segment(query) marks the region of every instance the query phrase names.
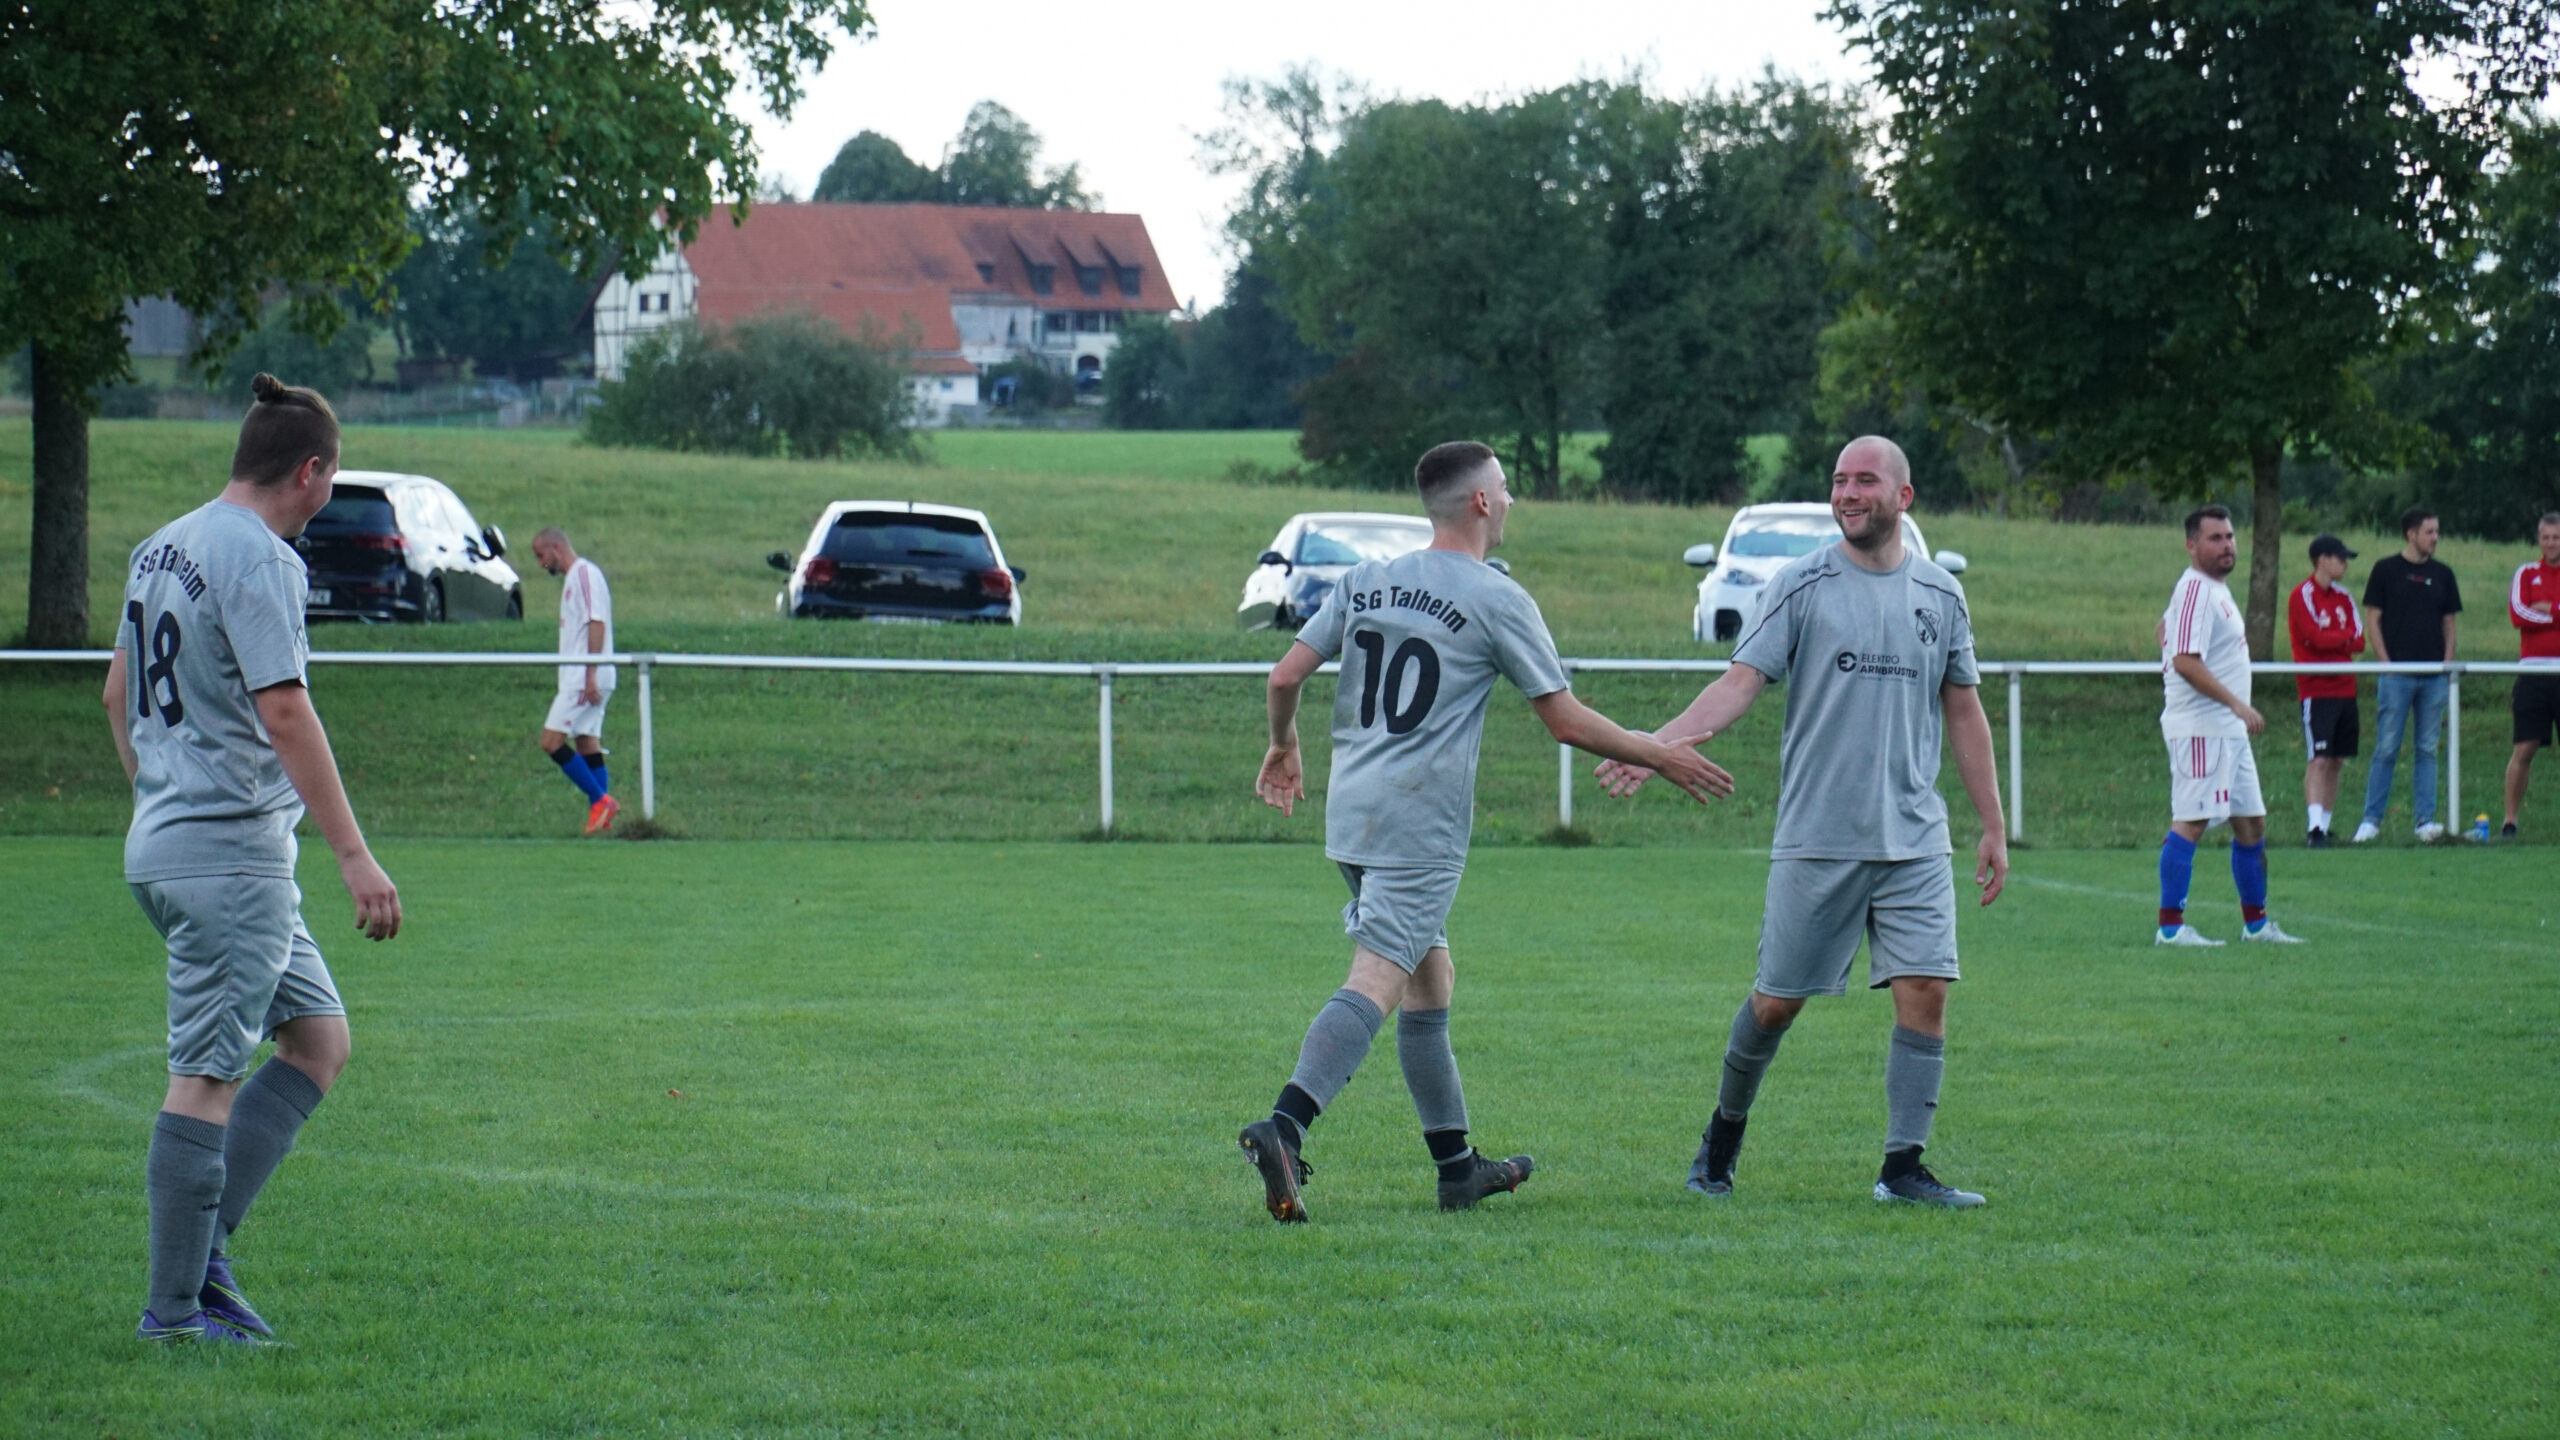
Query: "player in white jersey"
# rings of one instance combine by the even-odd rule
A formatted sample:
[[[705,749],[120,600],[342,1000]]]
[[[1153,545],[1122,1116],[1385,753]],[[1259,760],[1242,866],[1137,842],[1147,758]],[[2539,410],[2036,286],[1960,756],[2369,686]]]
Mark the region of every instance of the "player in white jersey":
[[[1306,1130],[1350,1081],[1388,1013],[1398,1011],[1397,1051],[1439,1179],[1439,1205],[1454,1210],[1517,1187],[1533,1169],[1530,1157],[1484,1158],[1467,1143],[1468,1118],[1447,1029],[1455,973],[1443,927],[1457,889],[1470,837],[1475,772],[1486,706],[1497,677],[1520,688],[1555,738],[1601,755],[1653,767],[1701,801],[1732,792],[1731,778],[1688,748],[1628,733],[1576,700],[1534,600],[1483,558],[1502,541],[1511,499],[1499,460],[1482,444],[1453,441],[1423,455],[1415,476],[1435,533],[1429,549],[1351,568],[1270,676],[1267,700],[1271,743],[1256,784],[1261,798],[1288,815],[1304,792],[1296,718],[1303,683],[1326,661],[1341,656],[1333,718],[1326,854],[1339,865],[1353,895],[1343,923],[1356,944],[1347,980],[1317,1013],[1271,1115],[1244,1126],[1238,1143],[1262,1175],[1269,1212],[1281,1222],[1304,1221],[1302,1149]]]
[[[2184,921],[2197,843],[2212,825],[2228,822],[2232,829],[2231,868],[2243,911],[2245,940],[2298,944],[2266,915],[2267,875],[2264,835],[2266,810],[2250,741],[2266,724],[2251,704],[2252,672],[2242,617],[2224,581],[2236,567],[2236,534],[2227,508],[2210,504],[2188,514],[2184,525],[2190,564],[2178,581],[2159,627],[2165,700],[2161,723],[2172,779],[2172,823],[2161,845],[2157,945],[2218,946]]]
[[[539,739],[540,746],[590,803],[584,832],[592,835],[609,827],[620,806],[611,795],[600,727],[616,680],[616,667],[588,660],[559,666],[558,690]],[[571,657],[595,657],[612,652],[612,606],[610,589],[599,567],[578,555],[561,529],[547,526],[533,541],[536,558],[547,572],[565,577],[560,605],[559,653]]]
[[[162,528],[134,551],[103,704],[135,796],[124,869],[134,897],[167,945],[169,1084],[146,1162],[151,1280],[139,1332],[144,1340],[261,1343],[273,1332],[239,1292],[226,1242],[348,1060],[350,1035],[332,978],[299,913],[294,824],[307,813],[331,848],[365,935],[386,940],[401,926],[398,892],[371,856],[345,796],[326,734],[305,690],[307,572],[289,542],[329,500],[339,455],[339,426],[322,397],[258,374],[227,485],[217,499]],[[276,1040],[275,1056],[250,1075],[255,1049],[266,1036]]]

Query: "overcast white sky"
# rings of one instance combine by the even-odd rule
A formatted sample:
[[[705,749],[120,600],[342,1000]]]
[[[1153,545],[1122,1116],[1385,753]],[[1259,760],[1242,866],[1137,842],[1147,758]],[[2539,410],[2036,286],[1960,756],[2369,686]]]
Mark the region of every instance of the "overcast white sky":
[[[1465,100],[1644,69],[1656,89],[1676,93],[1749,79],[1767,65],[1808,78],[1856,80],[1865,69],[1819,17],[1821,1],[1578,0],[1530,4],[1512,0],[1299,0],[1284,6],[1113,0],[1101,4],[876,0],[877,39],[842,47],[787,124],[764,119],[757,131],[768,174],[783,176],[804,197],[842,141],[867,128],[892,136],[919,162],[933,164],[976,100],[996,99],[1021,115],[1043,136],[1048,163],[1078,162],[1109,210],[1142,214],[1178,296],[1216,304],[1227,264],[1217,236],[1233,187],[1201,170],[1195,137],[1220,123],[1220,83],[1229,76],[1269,77],[1302,60],[1361,79],[1377,93]]]

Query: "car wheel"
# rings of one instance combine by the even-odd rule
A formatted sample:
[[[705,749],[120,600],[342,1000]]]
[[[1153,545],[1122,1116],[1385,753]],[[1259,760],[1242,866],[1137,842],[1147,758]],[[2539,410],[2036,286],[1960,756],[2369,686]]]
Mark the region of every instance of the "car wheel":
[[[513,621],[520,621],[524,618],[523,599],[520,586],[510,591],[505,610],[504,618]]]
[[[421,611],[421,620],[425,623],[442,623],[447,617],[445,593],[440,579],[429,579],[426,589]]]

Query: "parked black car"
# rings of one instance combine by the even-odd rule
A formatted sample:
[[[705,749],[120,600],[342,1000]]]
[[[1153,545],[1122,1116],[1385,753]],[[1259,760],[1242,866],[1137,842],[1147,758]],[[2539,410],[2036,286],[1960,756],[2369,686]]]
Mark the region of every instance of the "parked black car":
[[[791,577],[777,599],[777,611],[785,617],[931,621],[1019,624],[1023,570],[1009,566],[985,514],[975,510],[919,502],[860,501],[832,503],[819,517],[800,555],[772,551],[767,563]]]
[[[503,559],[506,541],[496,526],[481,527],[449,488],[429,477],[366,471],[340,471],[330,501],[295,542],[309,572],[308,618],[373,622],[522,619],[523,607],[520,577]]]

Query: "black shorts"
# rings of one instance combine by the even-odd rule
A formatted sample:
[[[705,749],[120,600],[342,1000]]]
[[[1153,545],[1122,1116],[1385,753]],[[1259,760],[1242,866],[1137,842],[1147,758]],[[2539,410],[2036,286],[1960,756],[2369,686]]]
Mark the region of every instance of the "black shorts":
[[[2302,700],[2306,752],[2313,758],[2351,759],[2359,754],[2360,722],[2357,701],[2354,697],[2320,697]]]
[[[2512,709],[2514,718],[2513,739],[2515,743],[2560,744],[2560,674],[2518,676],[2513,690]]]

